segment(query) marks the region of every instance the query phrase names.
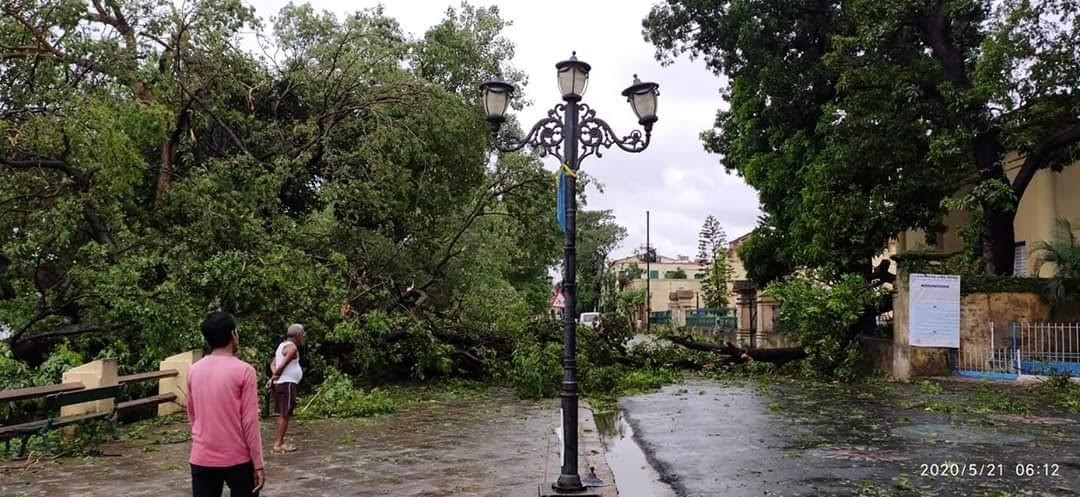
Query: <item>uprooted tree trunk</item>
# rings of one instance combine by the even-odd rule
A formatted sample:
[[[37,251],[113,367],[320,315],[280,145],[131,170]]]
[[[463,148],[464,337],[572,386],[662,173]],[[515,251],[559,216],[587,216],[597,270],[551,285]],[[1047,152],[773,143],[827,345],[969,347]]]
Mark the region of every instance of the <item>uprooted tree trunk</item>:
[[[688,336],[667,335],[662,338],[692,350],[709,352],[719,355],[722,363],[733,364],[739,364],[756,361],[765,362],[781,365],[806,358],[807,354],[802,347],[763,349],[744,349],[728,342],[719,344],[697,341]]]
[[[803,347],[743,349],[729,342],[721,344],[697,341],[687,335],[666,335],[662,337],[677,345],[693,350],[708,352],[719,355],[723,364],[738,364],[756,361],[781,365],[807,358],[808,354]],[[875,326],[877,316],[893,309],[892,299],[887,299],[878,306],[866,306],[859,318],[846,329],[840,338],[843,350],[847,350],[857,339]],[[885,284],[893,284],[897,277],[890,272],[891,261],[885,258],[868,276],[869,283],[866,288],[868,290],[880,287]]]

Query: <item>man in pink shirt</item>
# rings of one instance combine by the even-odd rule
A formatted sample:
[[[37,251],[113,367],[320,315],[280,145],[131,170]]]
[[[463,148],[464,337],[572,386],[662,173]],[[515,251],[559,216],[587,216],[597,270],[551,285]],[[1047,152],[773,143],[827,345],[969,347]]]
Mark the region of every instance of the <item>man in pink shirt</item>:
[[[261,434],[259,426],[257,380],[255,369],[235,356],[240,341],[234,318],[227,312],[213,312],[202,323],[202,333],[213,352],[191,366],[187,379],[188,394],[187,411],[192,431],[191,464],[193,497],[221,497],[224,484],[228,485],[232,497],[257,496],[265,481]]]

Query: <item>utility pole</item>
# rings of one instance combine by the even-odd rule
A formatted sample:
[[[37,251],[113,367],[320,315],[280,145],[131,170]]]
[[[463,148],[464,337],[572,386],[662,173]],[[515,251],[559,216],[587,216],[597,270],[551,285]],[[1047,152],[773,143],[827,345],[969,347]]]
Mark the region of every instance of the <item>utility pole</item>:
[[[651,327],[651,259],[652,259],[650,243],[650,214],[648,210],[646,212],[646,246],[645,250],[646,272],[646,314],[645,318],[646,326],[646,331],[649,331]]]

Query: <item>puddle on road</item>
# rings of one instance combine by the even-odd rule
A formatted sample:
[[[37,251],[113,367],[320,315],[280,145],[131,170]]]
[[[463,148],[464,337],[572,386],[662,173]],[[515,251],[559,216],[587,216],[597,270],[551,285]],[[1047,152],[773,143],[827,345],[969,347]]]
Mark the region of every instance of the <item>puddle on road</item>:
[[[644,453],[633,438],[633,430],[620,411],[594,412],[594,419],[606,451],[606,458],[613,474],[620,497],[675,497],[676,495],[671,488],[659,480],[659,475],[648,462]]]
[[[927,441],[938,441],[948,444],[984,444],[998,446],[1026,444],[1033,441],[1034,437],[1026,434],[1006,433],[996,430],[992,431],[971,426],[940,424],[923,424],[899,427],[892,430],[894,434],[909,439]]]

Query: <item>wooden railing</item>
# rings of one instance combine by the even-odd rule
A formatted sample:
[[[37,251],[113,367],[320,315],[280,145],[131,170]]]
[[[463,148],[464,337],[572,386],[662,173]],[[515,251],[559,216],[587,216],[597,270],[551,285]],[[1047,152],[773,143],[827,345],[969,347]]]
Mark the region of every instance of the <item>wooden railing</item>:
[[[144,408],[158,406],[158,415],[165,415],[183,411],[186,400],[186,375],[191,365],[201,357],[201,351],[188,351],[162,360],[160,364],[161,370],[121,376],[116,375],[117,364],[115,360],[107,359],[96,361],[66,370],[62,384],[5,390],[0,390],[0,403],[12,403],[42,399],[50,399],[58,395],[118,386],[112,396],[112,402],[90,402],[63,407],[60,417],[79,414],[105,412],[119,414]],[[157,394],[134,399],[121,401],[125,391],[146,391],[142,389],[129,390],[128,385],[152,381],[157,382]],[[18,426],[9,424],[14,420],[0,420],[0,428],[6,429]],[[26,411],[26,415],[34,414]],[[50,416],[58,415],[51,412]]]
[[[63,384],[53,385],[7,390],[0,391],[0,402],[11,402],[45,397],[53,394],[85,389],[83,383],[65,383]]]
[[[175,393],[165,393],[127,401],[119,403],[116,407],[117,411],[122,413],[169,402],[175,402],[178,397]],[[173,369],[164,370],[142,373],[124,376],[117,379],[118,384],[125,385],[147,381],[157,381],[164,378],[172,378],[178,376],[180,371]]]

